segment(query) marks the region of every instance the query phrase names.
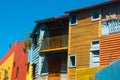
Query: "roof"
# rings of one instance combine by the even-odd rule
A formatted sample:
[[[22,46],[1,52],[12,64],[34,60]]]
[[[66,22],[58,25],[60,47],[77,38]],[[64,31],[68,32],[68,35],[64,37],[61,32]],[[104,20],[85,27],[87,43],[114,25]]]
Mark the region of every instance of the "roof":
[[[68,18],[68,15],[62,15],[64,16],[60,16],[49,18],[41,20],[34,21],[37,23],[41,23],[54,21],[60,19]]]
[[[104,6],[109,4],[116,3],[120,2],[120,0],[114,0],[110,1],[98,4],[86,7],[73,10],[71,10],[64,13],[72,13],[85,10],[92,8]]]
[[[46,23],[58,20],[68,18],[70,16],[68,15],[62,15],[64,16],[60,16],[49,18],[41,20],[37,20],[35,21],[36,25],[31,34],[30,35],[31,38],[36,31],[37,31],[40,26],[38,25],[41,23]]]

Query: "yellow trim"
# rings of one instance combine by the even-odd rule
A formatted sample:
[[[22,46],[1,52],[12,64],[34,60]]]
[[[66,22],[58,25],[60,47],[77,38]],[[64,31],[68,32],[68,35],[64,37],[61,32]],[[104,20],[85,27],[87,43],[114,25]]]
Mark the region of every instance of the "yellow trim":
[[[44,50],[40,50],[40,52],[46,52],[59,51],[68,49],[68,47],[64,47],[62,48],[57,48]]]

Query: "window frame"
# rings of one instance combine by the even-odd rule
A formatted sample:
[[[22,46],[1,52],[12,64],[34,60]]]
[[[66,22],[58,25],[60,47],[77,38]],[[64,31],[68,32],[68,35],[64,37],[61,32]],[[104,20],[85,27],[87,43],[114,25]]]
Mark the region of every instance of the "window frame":
[[[92,40],[91,43],[91,48],[93,48],[93,44],[94,42],[98,42],[100,48],[100,40]]]
[[[74,26],[78,24],[78,14],[71,14],[69,18],[69,24],[70,26]],[[72,16],[76,16],[76,23],[71,23],[72,17]]]
[[[75,68],[76,66],[76,59],[77,61],[76,57],[77,58],[75,54],[71,54],[70,56],[69,54],[68,63],[68,67],[71,68]],[[70,64],[71,62],[71,58],[70,60],[71,57],[75,57],[75,65],[74,66]]]
[[[100,13],[101,13],[100,9],[95,9],[97,10],[92,10],[91,13],[91,20],[92,22],[100,20]],[[93,14],[94,16],[94,12],[95,13],[98,12],[99,16],[99,17],[94,19]]]
[[[100,40],[92,40],[91,43],[90,54],[90,67],[95,67],[100,65]],[[97,58],[95,57],[99,57],[99,65],[93,65],[93,63],[91,61],[93,58]],[[99,56],[93,56],[92,58],[92,55],[94,51],[98,51],[99,52]],[[94,44],[92,43],[97,42],[98,42],[98,48],[94,48],[93,46]],[[95,43],[95,45],[96,45],[96,44]]]

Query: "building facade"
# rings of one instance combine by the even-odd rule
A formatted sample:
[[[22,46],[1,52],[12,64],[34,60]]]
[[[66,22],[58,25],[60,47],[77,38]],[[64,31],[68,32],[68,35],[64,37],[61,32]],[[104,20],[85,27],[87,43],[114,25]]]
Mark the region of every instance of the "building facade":
[[[32,59],[33,63],[35,63],[36,66],[35,71],[35,79],[44,80],[66,80],[67,76],[67,65],[68,43],[68,20],[69,20],[67,15],[64,16],[56,17],[43,20],[37,21],[36,22],[36,26],[33,31],[31,35],[31,36],[33,43],[32,47],[33,47]],[[37,57],[38,55],[38,58],[34,58],[34,56]],[[35,48],[35,44],[40,46],[36,46]]]
[[[120,1],[118,0],[118,1],[108,5],[107,6],[106,4],[102,10],[102,17],[103,15],[102,20],[102,24],[101,22],[102,26],[102,35],[100,41],[100,64],[103,65],[107,65],[116,60],[116,59],[120,59],[120,50],[119,52],[120,46],[119,47],[120,37]]]
[[[101,16],[100,12],[101,12],[99,7],[92,7],[90,8],[83,8],[76,10],[68,11],[67,14],[68,12],[70,16],[69,23],[70,23],[69,26],[69,40],[68,57],[68,80],[75,80],[76,76],[76,69],[85,68],[93,67],[98,66],[100,65],[99,52],[99,44],[101,33]]]
[[[3,73],[0,72],[0,80],[26,80],[26,76],[27,70],[28,66],[27,68],[28,62],[28,54],[25,50],[24,44],[25,46],[24,42],[25,41],[21,42],[15,42],[10,48],[6,54],[0,61],[0,71],[3,71],[1,72]]]
[[[62,16],[60,17],[51,18],[43,20],[36,21],[36,25],[31,35],[31,36],[33,43],[33,51],[32,55],[33,59],[33,64],[34,62],[36,66],[35,69],[35,79],[46,80],[75,80],[76,78],[76,71],[77,69],[88,68],[92,68],[98,66],[107,65],[117,59],[120,58],[119,49],[119,35],[120,29],[119,31],[120,23],[120,1],[118,0],[112,0],[114,1],[110,1],[95,5],[87,7],[69,11],[65,12],[70,16],[67,16],[67,18]],[[66,44],[66,39],[67,41],[67,47]],[[62,71],[63,68],[63,73]]]

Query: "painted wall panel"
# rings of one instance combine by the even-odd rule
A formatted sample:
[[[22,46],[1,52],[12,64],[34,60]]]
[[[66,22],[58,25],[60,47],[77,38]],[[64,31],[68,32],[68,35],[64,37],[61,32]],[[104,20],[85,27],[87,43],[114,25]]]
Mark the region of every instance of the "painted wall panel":
[[[90,66],[90,55],[91,41],[94,40],[99,40],[100,36],[101,36],[100,31],[101,33],[100,22],[99,20],[94,22],[91,21],[91,13],[92,9],[90,10],[86,10],[81,12],[75,13],[78,14],[78,24],[74,26],[69,26],[69,45],[68,52],[69,56],[71,54],[76,54],[77,59],[76,63],[77,61],[77,66],[74,68],[68,68],[68,79],[71,80],[75,80],[76,75],[75,72],[76,74],[76,69],[81,68],[91,67]],[[73,76],[72,78],[70,77]]]
[[[13,66],[12,75],[12,80],[16,79],[19,80],[26,80],[27,67],[28,59],[28,53],[26,52],[24,52],[24,41],[20,42],[16,42],[15,49],[14,47],[15,52],[14,55],[15,53]]]
[[[27,71],[26,80],[32,80],[32,62],[29,62],[28,64]]]
[[[7,78],[8,76],[8,80],[11,80],[12,72],[13,67],[14,53],[13,53],[3,62],[2,63],[0,66],[0,80],[4,80],[5,76],[5,72],[4,71],[5,69],[8,73]],[[4,70],[3,70],[3,69],[4,69]]]
[[[36,64],[35,73],[35,79],[33,80],[37,80],[37,79],[39,76],[40,75],[44,72],[45,74],[46,72],[42,70],[44,69],[42,69],[44,64],[42,63],[44,63],[46,59],[45,58],[45,54],[41,54],[39,51],[41,47],[42,40],[44,37],[48,37],[48,33],[46,31],[46,27],[43,25],[41,25],[41,26],[36,33],[38,33],[39,37],[38,35],[38,40],[39,40],[37,44],[37,46],[35,49],[33,44],[32,46],[32,50],[33,48],[32,55],[32,62]]]
[[[24,41],[20,42],[15,42],[11,47],[6,54],[0,61],[0,67],[1,67],[7,70],[8,72],[8,79],[11,80],[16,80],[14,79],[21,80],[26,80],[27,65],[28,59],[28,53],[24,51]]]
[[[76,80],[95,80],[95,76],[94,78],[95,73],[103,68],[103,66],[99,66],[101,67],[88,68],[78,69],[76,71]]]
[[[120,49],[119,51],[120,47],[120,33],[114,33],[116,34],[112,34],[105,36],[101,37],[100,44],[100,65],[107,65],[112,62],[115,61],[115,60],[120,58]]]
[[[95,80],[120,80],[120,75],[119,77],[120,71],[120,60],[116,60],[116,61],[112,63],[106,67],[96,73],[95,78]]]

